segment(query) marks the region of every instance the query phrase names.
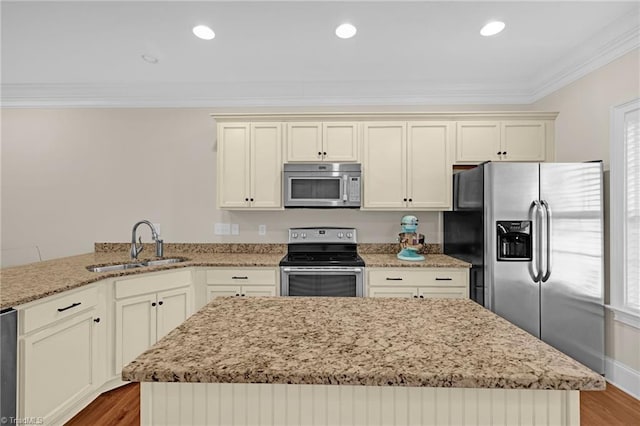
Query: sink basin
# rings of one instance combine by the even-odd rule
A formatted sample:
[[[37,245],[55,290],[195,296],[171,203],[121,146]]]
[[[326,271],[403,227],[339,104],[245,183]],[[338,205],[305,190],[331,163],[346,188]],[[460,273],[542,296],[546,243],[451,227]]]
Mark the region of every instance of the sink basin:
[[[86,268],[91,272],[108,272],[131,269],[143,267],[166,265],[169,264],[182,262],[187,259],[181,258],[167,258],[165,259],[151,260],[140,262],[121,264],[108,265],[100,266],[91,266]]]

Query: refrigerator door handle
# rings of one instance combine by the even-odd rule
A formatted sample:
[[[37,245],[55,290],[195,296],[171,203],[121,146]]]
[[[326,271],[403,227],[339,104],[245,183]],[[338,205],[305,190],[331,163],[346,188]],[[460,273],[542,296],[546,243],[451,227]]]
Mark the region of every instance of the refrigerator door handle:
[[[541,200],[541,205],[545,212],[546,220],[546,239],[546,271],[542,277],[542,282],[547,282],[552,272],[551,252],[552,250],[551,244],[552,244],[551,234],[552,218],[552,213],[551,209],[549,205],[545,200]]]
[[[530,268],[530,274],[533,282],[539,282],[542,275],[542,250],[537,248],[540,246],[541,240],[540,236],[541,234],[541,220],[539,220],[538,213],[542,211],[541,203],[537,200],[533,200],[530,206],[529,216],[532,221],[535,232],[532,228],[535,234],[532,243],[533,244],[532,251],[532,259]]]

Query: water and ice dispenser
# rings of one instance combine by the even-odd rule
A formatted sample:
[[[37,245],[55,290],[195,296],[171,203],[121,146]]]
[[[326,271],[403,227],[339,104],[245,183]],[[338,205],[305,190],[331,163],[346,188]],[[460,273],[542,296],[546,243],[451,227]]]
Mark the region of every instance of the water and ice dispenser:
[[[531,233],[532,225],[531,221],[496,221],[497,243],[497,261],[528,261],[532,260],[532,237]]]

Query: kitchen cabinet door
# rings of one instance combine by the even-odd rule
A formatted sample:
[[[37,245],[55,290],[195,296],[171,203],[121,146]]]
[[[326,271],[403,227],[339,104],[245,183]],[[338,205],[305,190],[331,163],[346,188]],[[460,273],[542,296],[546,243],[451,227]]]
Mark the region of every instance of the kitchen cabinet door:
[[[287,123],[287,162],[317,162],[322,161],[323,156],[322,139],[322,124],[318,122],[297,122],[295,123]]]
[[[410,208],[417,209],[427,209],[450,210],[452,205],[452,164],[450,150],[453,127],[453,123],[443,122],[409,122],[408,126],[407,157],[407,194]]]
[[[324,122],[322,125],[322,137],[323,143],[322,145],[323,161],[334,162],[354,162],[358,161],[359,133],[359,124],[346,122]]]
[[[369,297],[393,297],[410,298],[414,298],[417,296],[417,292],[416,287],[400,287],[391,286],[387,287],[369,287]]]
[[[457,122],[456,150],[456,162],[461,164],[468,163],[476,164],[485,161],[499,161],[502,157],[498,154],[502,152],[500,137],[501,139],[500,122],[490,121],[471,121],[467,122]]]
[[[116,373],[119,373],[124,366],[130,362],[156,342],[157,332],[156,319],[157,314],[156,303],[156,293],[149,294],[120,300],[115,303],[116,314],[115,345],[115,351]]]
[[[18,411],[20,417],[43,417],[45,425],[51,423],[78,400],[101,384],[98,348],[98,330],[104,323],[95,320],[99,317],[97,309],[92,309],[27,336],[21,341],[21,350],[20,375],[21,379]]]
[[[363,209],[398,210],[404,209],[407,205],[406,192],[406,124],[402,122],[370,122],[363,125],[364,140],[363,157],[363,186],[364,190]]]
[[[211,301],[214,297],[233,296],[239,296],[241,293],[241,286],[237,285],[207,285],[207,301]]]
[[[176,327],[184,322],[193,312],[193,291],[191,287],[185,287],[157,293],[157,328],[156,337],[158,341]]]
[[[264,209],[275,209],[282,208],[282,140],[280,123],[252,123],[251,128],[251,140],[250,149],[251,155],[250,168],[251,182],[249,194],[251,208]]]
[[[250,208],[250,201],[250,127],[249,123],[226,123],[218,125],[218,134],[217,138],[218,150],[217,174],[218,208]]]
[[[504,161],[545,161],[546,153],[545,123],[542,121],[508,121],[502,122],[501,129],[502,152],[501,159]]]
[[[241,287],[241,296],[253,297],[258,296],[276,296],[276,286],[248,286],[246,285]]]
[[[468,287],[418,287],[418,298],[469,298],[469,291]]]

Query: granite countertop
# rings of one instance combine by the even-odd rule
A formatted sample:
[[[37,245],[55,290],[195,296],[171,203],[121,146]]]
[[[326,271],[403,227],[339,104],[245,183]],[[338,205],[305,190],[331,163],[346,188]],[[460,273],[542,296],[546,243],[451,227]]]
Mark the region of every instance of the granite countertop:
[[[407,261],[398,259],[395,254],[377,254],[359,253],[364,260],[367,267],[423,267],[460,268],[470,268],[471,264],[444,254],[425,254],[425,260],[421,261]]]
[[[130,243],[95,243],[95,252],[0,269],[0,309],[13,307],[108,278],[133,275],[164,270],[198,266],[207,267],[276,267],[286,252],[286,244],[255,244],[169,243],[165,244],[164,258],[177,257],[184,258],[185,262],[101,273],[89,272],[86,267],[130,262],[129,251]],[[397,248],[397,244],[362,244],[358,249],[368,266],[468,267],[468,263],[440,254],[427,254],[426,262],[403,262],[395,258],[395,254],[380,254],[379,251],[390,252]],[[154,244],[144,244],[144,248],[139,257],[140,261],[154,259],[155,248]],[[438,253],[439,245],[432,245],[428,247],[428,253]]]
[[[605,381],[601,376],[472,301],[463,299],[323,298],[241,298],[226,297],[215,299],[123,369],[121,378],[132,381],[310,384],[528,389],[596,390],[605,389]]]
[[[163,265],[100,273],[87,271],[87,267],[131,262],[128,250],[129,244],[96,244],[96,251],[92,253],[67,257],[1,269],[0,274],[0,308],[13,307],[108,278],[134,275],[164,270],[198,266],[221,267],[277,267],[287,248],[285,244],[183,244],[165,244],[164,258],[178,257],[187,259],[183,262]],[[153,244],[145,244],[145,249],[139,254],[139,261],[155,259],[152,255],[156,252]]]

